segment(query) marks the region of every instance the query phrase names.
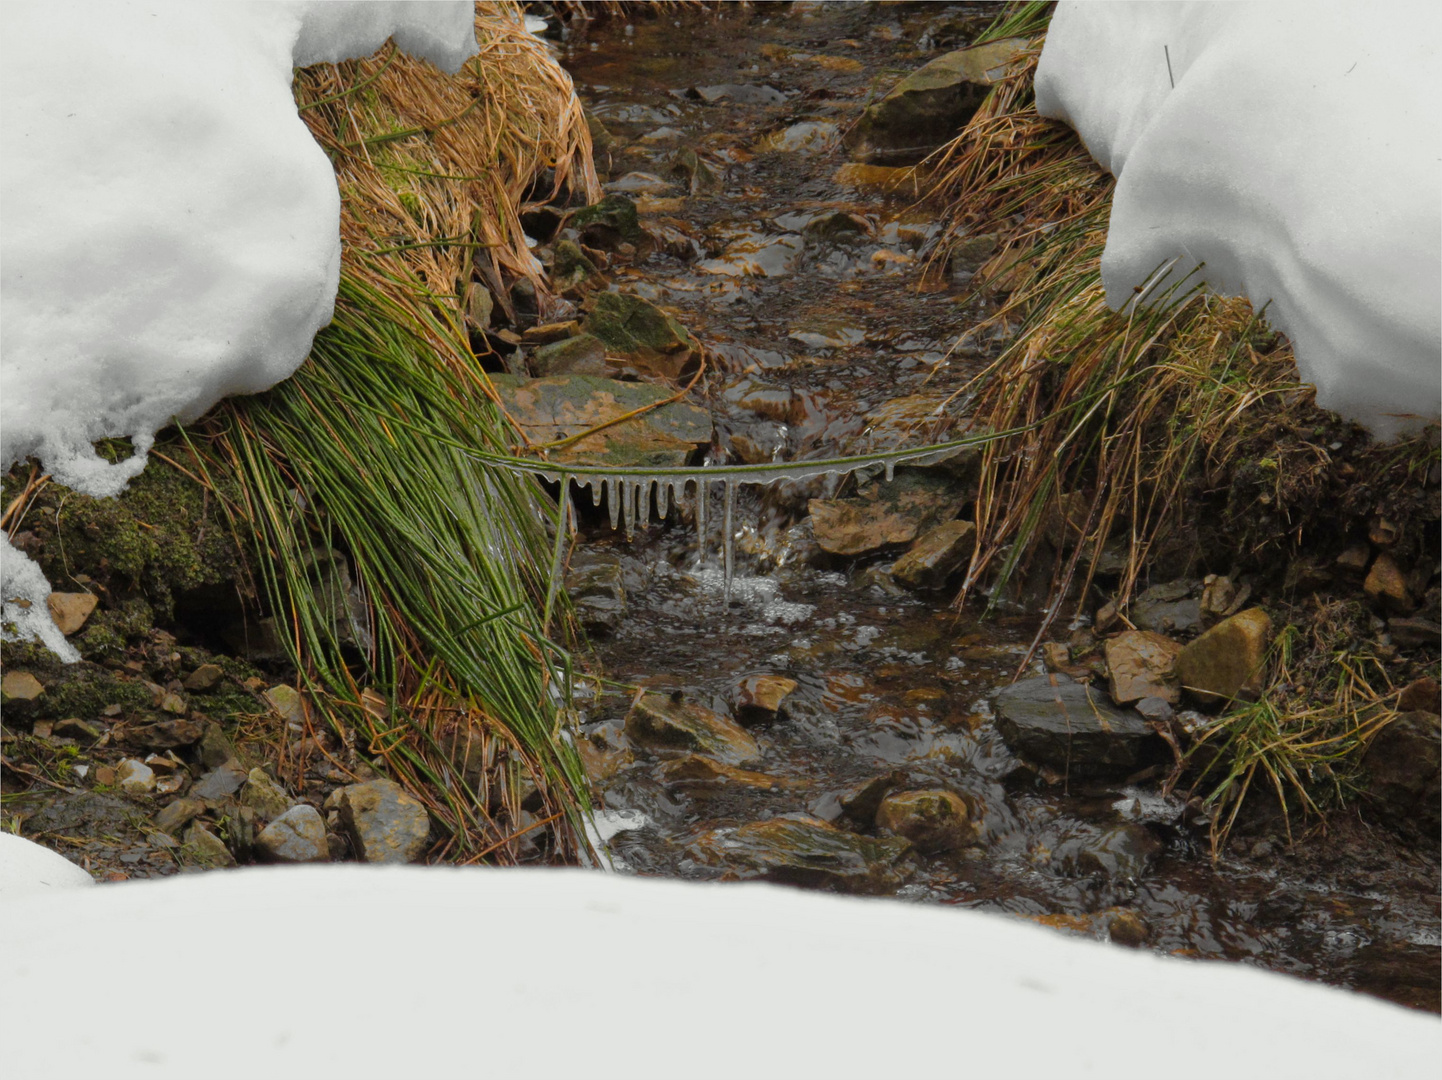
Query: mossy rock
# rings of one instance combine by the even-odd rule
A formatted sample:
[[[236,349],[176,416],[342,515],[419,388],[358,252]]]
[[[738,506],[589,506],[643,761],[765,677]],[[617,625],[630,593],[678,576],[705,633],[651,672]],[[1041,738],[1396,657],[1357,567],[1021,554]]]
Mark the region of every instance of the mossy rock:
[[[613,250],[624,242],[638,247],[644,243],[646,236],[640,226],[635,202],[622,195],[612,194],[606,196],[597,203],[574,211],[567,222],[569,226],[576,229],[587,246],[603,250]]]
[[[655,304],[634,295],[606,292],[598,295],[586,322],[585,330],[602,341],[610,354],[627,359],[642,368],[670,379],[679,378],[699,351],[699,345],[685,327]]]

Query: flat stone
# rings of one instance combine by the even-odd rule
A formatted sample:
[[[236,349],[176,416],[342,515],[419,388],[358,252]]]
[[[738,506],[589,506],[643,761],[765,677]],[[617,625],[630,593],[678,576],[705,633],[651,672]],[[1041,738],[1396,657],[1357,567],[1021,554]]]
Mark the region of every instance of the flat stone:
[[[116,784],[128,795],[143,795],[154,791],[156,783],[155,775],[152,769],[137,759],[127,758],[120,761],[116,766],[115,775]]]
[[[204,724],[201,736],[198,742],[197,750],[201,765],[206,768],[213,769],[225,763],[235,755],[235,750],[231,741],[225,734],[220,725],[212,722]]]
[[[212,663],[205,663],[196,668],[182,683],[186,691],[203,693],[210,692],[224,679],[224,671],[219,665]]]
[[[1126,705],[1147,698],[1159,698],[1174,706],[1180,701],[1180,688],[1174,672],[1177,657],[1182,649],[1182,644],[1157,633],[1146,631],[1126,631],[1104,642],[1104,654],[1109,676],[1109,687],[1112,698],[1118,705]]]
[[[1128,775],[1151,761],[1160,760],[1166,746],[1138,713],[1117,708],[1104,695],[1061,675],[1028,677],[1004,689],[996,695],[997,728],[1010,749],[1024,758],[1074,777],[1111,777]]]
[[[892,793],[880,802],[875,819],[877,827],[906,838],[921,851],[930,853],[956,851],[979,842],[980,832],[965,800],[954,792],[938,789]]]
[[[267,861],[285,863],[328,862],[331,858],[324,819],[313,806],[302,804],[288,810],[269,824],[257,835],[255,843],[257,854]]]
[[[649,173],[633,171],[603,185],[607,192],[617,192],[629,195],[654,195],[671,193],[675,191],[674,185],[658,176]]]
[[[78,631],[83,627],[98,604],[98,596],[88,592],[69,593],[51,592],[47,599],[47,606],[52,619],[63,635],[70,636]]]
[[[609,370],[606,361],[606,346],[600,339],[590,333],[582,333],[575,336],[546,345],[535,350],[531,357],[531,369],[539,377],[562,375],[606,376]]]
[[[758,759],[761,753],[758,744],[742,727],[723,716],[695,703],[656,693],[647,693],[640,698],[626,719],[625,732],[635,744],[651,747],[688,750],[703,753],[729,765],[742,765]]]
[[[1419,617],[1393,617],[1387,621],[1387,631],[1394,644],[1404,648],[1416,648],[1429,647],[1435,649],[1442,643],[1442,626],[1435,621]]]
[[[921,470],[899,470],[892,482],[879,481],[866,487],[858,496],[844,499],[812,499],[809,503],[813,533],[819,546],[829,553],[846,556],[860,555],[894,545],[911,543],[921,534],[955,514],[962,500],[962,494],[948,477]]]
[[[166,806],[155,816],[154,823],[157,829],[172,836],[179,837],[181,828],[205,811],[205,804],[202,799],[193,797],[183,797],[173,801]]]
[[[757,144],[757,149],[763,152],[818,153],[829,149],[835,138],[838,130],[837,125],[823,121],[803,121],[764,135]]]
[[[1132,604],[1129,614],[1132,624],[1138,629],[1159,633],[1187,634],[1200,629],[1202,616],[1202,602],[1200,596],[1194,596],[1194,583],[1187,581],[1173,581],[1144,590]]]
[[[784,701],[799,685],[796,680],[773,674],[763,674],[748,677],[742,680],[736,691],[736,719],[744,725],[749,725],[769,722],[784,715]]]
[[[27,702],[32,701],[44,693],[45,687],[32,673],[20,671],[5,672],[0,682],[0,693],[6,701]]]
[[[1185,646],[1177,658],[1175,669],[1177,678],[1186,692],[1204,704],[1220,704],[1243,695],[1251,696],[1260,692],[1264,685],[1266,658],[1273,639],[1273,621],[1262,608],[1251,608],[1225,619]]]
[[[277,781],[261,768],[256,768],[249,771],[246,781],[240,791],[239,800],[243,805],[250,806],[261,817],[268,820],[277,819],[290,809],[292,801]]]
[[[649,301],[634,295],[611,292],[597,294],[586,322],[586,331],[603,341],[609,356],[624,358],[648,371],[672,380],[678,379],[699,352],[699,344],[677,320]]]
[[[304,729],[306,716],[303,698],[300,692],[292,686],[285,684],[278,684],[267,689],[262,695],[273,711],[284,720],[294,730]]]
[[[1373,737],[1362,762],[1368,778],[1367,792],[1379,817],[1390,824],[1435,840],[1442,823],[1442,780],[1442,720],[1433,712],[1413,711],[1399,714]]]
[[[1127,823],[1112,828],[1100,830],[1087,826],[1080,828],[1079,834],[1065,838],[1053,846],[1049,860],[1050,866],[1056,873],[1076,877],[1104,877],[1112,879],[1137,879],[1144,875],[1152,859],[1162,852],[1164,845],[1144,824]]]
[[[1157,723],[1168,723],[1174,718],[1175,714],[1173,703],[1159,697],[1147,697],[1135,702],[1134,709],[1147,720]]]
[[[194,797],[209,800],[215,800],[232,795],[240,789],[247,779],[248,773],[238,761],[232,758],[204,774],[197,782],[191,792]]]
[[[203,731],[201,724],[185,717],[175,716],[127,726],[120,730],[121,739],[127,745],[153,750],[171,749],[193,745],[201,738]]]
[[[742,878],[757,877],[810,887],[830,887],[852,892],[872,893],[893,890],[902,878],[895,865],[912,845],[902,838],[875,839],[844,831],[817,819],[800,815],[790,815],[732,828],[715,829],[702,835],[686,849],[698,862],[728,869]]]
[[[1363,588],[1368,597],[1384,611],[1404,613],[1410,611],[1414,605],[1408,589],[1405,576],[1391,555],[1384,552],[1375,559],[1364,581]]]
[[[833,176],[833,182],[839,186],[920,195],[921,186],[916,169],[912,167],[892,167],[853,162],[841,166]]]
[[[54,722],[53,733],[56,737],[70,738],[83,745],[91,745],[100,741],[106,733],[105,727],[98,723],[78,718],[68,718]]]
[[[180,851],[182,859],[207,869],[212,869],[236,866],[236,860],[224,842],[205,826],[198,822],[193,822],[187,830]]]
[[[907,552],[898,559],[890,572],[896,580],[914,589],[941,588],[951,576],[960,570],[970,557],[975,543],[975,524],[969,521],[954,520],[945,522],[921,535]]]
[[[796,787],[798,782],[728,765],[705,756],[694,754],[687,754],[681,758],[664,763],[656,770],[656,779],[669,786],[695,784],[711,785],[732,784],[763,790],[781,790]]]
[[[372,863],[410,863],[421,857],[427,849],[430,830],[429,816],[423,805],[391,780],[377,779],[341,788],[338,801],[339,822],[361,860]]]

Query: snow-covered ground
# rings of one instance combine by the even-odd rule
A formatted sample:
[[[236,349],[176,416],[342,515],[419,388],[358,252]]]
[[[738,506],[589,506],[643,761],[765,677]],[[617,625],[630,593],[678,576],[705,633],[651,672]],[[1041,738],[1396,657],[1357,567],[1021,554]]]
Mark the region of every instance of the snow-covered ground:
[[[1102,270],[1109,303],[1119,309],[1164,265],[1171,273],[1149,291],[1154,295],[1201,264],[1208,286],[1223,295],[1244,295],[1292,340],[1302,379],[1316,384],[1319,404],[1360,421],[1382,439],[1437,421],[1442,393],[1442,167],[1439,161],[1442,107],[1442,5],[1350,3],[1060,3],[1054,15],[1035,79],[1038,109],[1075,127],[1095,159],[1118,178]]]
[[[679,883],[569,870],[382,868],[351,866],[224,871],[6,899],[0,941],[0,1048],[9,1075],[163,1078],[535,1076],[607,1077],[1126,1077],[1388,1078],[1432,1076],[1442,1051],[1442,1021],[1370,999],[1234,964],[1177,960],[1073,938],[1014,919],[968,911],[826,896],[776,886]],[[0,876],[12,874],[14,837],[0,846]]]

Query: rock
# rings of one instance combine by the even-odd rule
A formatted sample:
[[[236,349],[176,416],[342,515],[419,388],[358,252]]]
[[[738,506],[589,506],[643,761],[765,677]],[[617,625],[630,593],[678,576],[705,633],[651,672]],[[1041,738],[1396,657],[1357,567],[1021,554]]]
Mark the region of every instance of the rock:
[[[293,731],[301,730],[305,727],[306,714],[304,701],[300,692],[292,686],[285,684],[278,684],[268,689],[261,695],[274,712],[285,721]]]
[[[912,842],[918,850],[929,853],[956,851],[979,842],[979,829],[962,797],[953,792],[939,789],[903,792],[888,795],[880,802],[875,819],[877,827],[904,837]]]
[[[574,211],[566,222],[568,226],[577,230],[583,244],[593,249],[615,251],[623,242],[638,246],[644,242],[644,233],[639,224],[635,203],[622,194],[609,194],[591,206]]]
[[[1172,703],[1160,697],[1146,697],[1136,702],[1134,706],[1135,710],[1148,721],[1161,724],[1169,724],[1175,715]]]
[[[1369,744],[1362,764],[1368,776],[1367,792],[1379,816],[1394,827],[1418,833],[1433,840],[1442,826],[1442,790],[1439,786],[1439,768],[1442,764],[1442,721],[1436,713],[1413,711],[1401,713],[1378,731]]]
[[[1150,929],[1147,923],[1135,912],[1123,910],[1112,914],[1108,921],[1108,934],[1112,942],[1131,948],[1138,948],[1146,944],[1150,937]]]
[[[1008,686],[995,696],[996,726],[1010,749],[1028,760],[1074,777],[1126,776],[1154,760],[1161,760],[1166,746],[1140,715],[1117,708],[1100,693],[1060,675],[1031,677]]]
[[[1366,570],[1370,557],[1370,550],[1366,544],[1351,545],[1337,556],[1334,564],[1338,569],[1347,573],[1359,575]]]
[[[1415,680],[1404,688],[1399,697],[1397,708],[1397,712],[1424,711],[1434,713],[1442,713],[1442,688],[1436,679],[1429,676],[1424,676]]]
[[[183,685],[186,690],[195,693],[206,693],[214,689],[224,679],[224,671],[219,665],[212,663],[205,663],[196,668],[184,681]]]
[[[31,702],[44,693],[45,689],[39,680],[29,672],[19,671],[11,671],[5,673],[0,682],[0,692],[5,702]]]
[[[139,760],[132,758],[121,759],[116,767],[115,776],[116,783],[127,795],[143,795],[154,791],[156,780],[153,770]]]
[[[1442,642],[1442,626],[1434,621],[1419,617],[1408,618],[1394,617],[1387,621],[1387,631],[1394,644],[1404,648],[1420,648],[1429,647],[1436,650]]]
[[[608,374],[605,344],[592,334],[583,333],[576,336],[552,343],[537,349],[531,356],[531,368],[537,376],[576,375],[604,376]]]
[[[1262,608],[1252,608],[1227,618],[1184,647],[1177,658],[1175,669],[1177,678],[1188,693],[1204,704],[1217,705],[1244,695],[1251,696],[1260,692],[1264,685],[1267,654],[1273,639],[1273,623]]]
[[[568,293],[578,289],[582,284],[599,277],[599,269],[584,253],[579,245],[569,240],[558,240],[553,250],[551,274],[553,288],[559,293]]]
[[[212,869],[236,866],[236,860],[223,841],[202,824],[194,821],[188,828],[180,850],[181,858],[207,869]]]
[[[185,700],[181,695],[167,691],[162,697],[159,703],[159,708],[163,711],[178,716],[184,716],[188,710],[188,706]]]
[[[961,493],[946,476],[922,470],[900,470],[891,483],[880,481],[868,485],[855,497],[843,499],[812,499],[809,503],[813,532],[820,547],[829,553],[847,556],[859,555],[897,544],[909,544],[924,532],[955,514],[962,501]]]
[[[762,877],[786,883],[812,887],[831,887],[853,892],[883,892],[894,888],[902,879],[895,866],[911,845],[901,838],[874,839],[843,831],[811,817],[795,815],[706,832],[687,848],[690,855],[706,865],[725,867],[743,877]]]
[[[694,195],[704,192],[717,190],[721,185],[721,180],[715,169],[690,148],[682,148],[675,153],[670,162],[670,169],[674,173],[685,177],[690,193]]]
[[[972,521],[952,520],[941,524],[921,535],[907,552],[893,564],[891,573],[896,580],[914,589],[941,588],[952,575],[961,569],[971,555],[975,542],[975,526]]]
[[[327,862],[331,858],[324,819],[313,806],[302,804],[288,810],[271,822],[256,838],[257,853],[268,861],[283,863]]]
[[[1204,627],[1209,626],[1222,619],[1234,614],[1244,606],[1252,591],[1250,585],[1243,584],[1238,588],[1228,577],[1217,575],[1208,575],[1204,580],[1203,590],[1200,600],[1201,623]]]
[[[488,289],[478,282],[472,281],[467,287],[465,295],[465,310],[467,323],[477,331],[483,332],[490,328],[494,305],[494,299]]]
[[[684,700],[679,693],[668,696],[655,693],[643,694],[626,718],[625,733],[635,744],[651,747],[697,751],[730,765],[740,765],[759,759],[759,745],[744,729],[732,721],[697,704]]]
[[[581,433],[626,414],[668,399],[675,391],[659,385],[574,375],[527,380],[500,374],[490,376],[506,408],[533,444],[554,442]],[[551,460],[561,463],[578,461],[627,467],[682,466],[698,446],[709,443],[712,433],[711,416],[703,409],[681,402],[672,402],[595,433],[551,453]]]
[[[1137,629],[1161,633],[1189,634],[1201,627],[1201,600],[1193,595],[1195,583],[1187,581],[1175,581],[1148,588],[1131,604],[1130,620]]]
[[[688,784],[734,784],[762,790],[781,790],[797,786],[797,782],[724,764],[711,758],[695,754],[688,754],[679,759],[667,762],[658,767],[655,776],[660,782],[669,786]]]
[[[127,745],[152,750],[169,749],[193,745],[201,738],[203,730],[201,724],[194,720],[176,716],[126,726],[120,729],[121,741]]]
[[[106,729],[98,723],[77,718],[68,718],[55,722],[52,733],[58,737],[74,739],[78,743],[84,745],[92,745],[100,741],[106,733]]]
[[[833,182],[840,186],[919,195],[921,187],[916,168],[908,167],[892,167],[872,165],[861,163],[849,163],[840,167],[833,177]]]
[[[205,811],[205,804],[202,799],[191,796],[176,799],[161,810],[154,819],[155,827],[165,833],[178,837],[182,827]]]
[[[1144,875],[1151,860],[1163,850],[1164,844],[1143,824],[1127,823],[1108,829],[1099,831],[1092,827],[1081,827],[1079,835],[1073,835],[1056,844],[1051,853],[1050,864],[1056,872],[1069,876],[1089,877],[1100,876],[1115,879],[1139,878]]]
[[[624,571],[617,558],[598,553],[581,565],[572,567],[565,577],[566,589],[581,624],[589,633],[610,632],[620,625],[627,608],[627,593],[624,582]]]
[[[609,192],[617,192],[629,195],[652,195],[674,193],[675,189],[671,183],[653,174],[638,171],[628,173],[615,180],[605,184],[604,189]]]
[[[1013,59],[1029,44],[1024,38],[1009,38],[944,54],[901,80],[881,101],[869,107],[842,140],[855,156],[872,162],[915,163],[955,136],[968,121],[993,85],[1009,73]]]
[[[841,811],[851,820],[865,827],[873,825],[882,800],[905,781],[905,777],[900,771],[894,771],[870,778],[840,793],[838,799]]]
[[[800,685],[794,680],[781,675],[763,674],[745,678],[735,692],[735,714],[738,721],[747,726],[768,722],[784,716],[784,699]]]
[[[767,105],[784,104],[787,97],[778,90],[768,85],[738,84],[719,84],[710,86],[692,87],[690,95],[709,104],[724,100],[728,100],[741,104]]]
[[[1109,687],[1112,698],[1118,705],[1127,705],[1145,698],[1159,698],[1172,705],[1180,702],[1180,688],[1174,672],[1177,657],[1183,648],[1181,644],[1159,634],[1146,631],[1127,631],[1104,642],[1104,654],[1109,676]]]
[[[1407,587],[1406,578],[1391,555],[1385,552],[1378,555],[1367,575],[1363,585],[1364,593],[1381,609],[1388,612],[1407,613],[1414,605]]]
[[[267,820],[277,819],[291,808],[292,801],[275,779],[259,767],[249,771],[245,783],[240,791],[239,800],[242,804],[251,807],[261,817]]]
[[[222,728],[217,723],[205,723],[197,749],[201,765],[208,769],[215,769],[235,756],[235,747],[225,735]]]
[[[68,593],[51,592],[47,599],[47,606],[52,619],[63,635],[70,636],[82,628],[98,604],[98,597],[90,592]]]
[[[377,779],[342,788],[338,799],[339,823],[360,859],[372,863],[411,863],[423,855],[428,845],[430,821],[424,806],[391,780]]]
[[[838,129],[835,124],[822,121],[803,121],[764,135],[757,144],[757,149],[762,152],[779,152],[812,154],[823,152],[831,147]]]
[[[191,791],[193,797],[209,800],[216,800],[232,795],[239,790],[246,781],[248,776],[247,770],[235,759],[231,758],[219,766],[202,775]]]

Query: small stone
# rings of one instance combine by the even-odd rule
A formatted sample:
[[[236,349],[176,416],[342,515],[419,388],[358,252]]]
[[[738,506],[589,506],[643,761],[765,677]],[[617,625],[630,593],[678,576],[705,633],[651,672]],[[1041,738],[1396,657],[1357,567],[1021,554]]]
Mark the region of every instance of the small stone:
[[[1382,820],[1405,831],[1414,831],[1433,839],[1442,825],[1442,788],[1439,784],[1442,764],[1442,721],[1436,713],[1416,711],[1398,714],[1373,736],[1362,763],[1368,777],[1367,792]]]
[[[739,725],[717,713],[684,699],[679,693],[669,696],[649,692],[640,698],[627,717],[625,727],[627,736],[638,745],[689,750],[706,754],[730,765],[742,765],[760,758],[760,748],[754,739]]]
[[[157,829],[172,836],[179,836],[181,828],[205,811],[205,804],[203,800],[193,797],[184,797],[172,801],[156,815],[154,822]]]
[[[531,345],[548,345],[572,338],[580,333],[579,323],[575,320],[543,324],[527,328],[522,334],[522,342]]]
[[[113,766],[105,765],[100,765],[96,767],[94,781],[97,786],[108,787],[113,787],[115,784],[115,770]]]
[[[421,857],[427,849],[430,830],[430,820],[425,807],[396,783],[386,779],[377,779],[341,788],[339,795],[339,822],[360,858],[369,863],[410,863]]]
[[[256,768],[250,771],[239,795],[240,802],[254,809],[259,816],[268,820],[277,819],[291,807],[292,801],[278,783],[264,769]]]
[[[682,758],[662,764],[656,771],[656,778],[665,785],[694,784],[718,784],[729,783],[762,790],[778,790],[795,787],[797,782],[723,764],[710,758],[695,754],[687,754]]]
[[[1360,544],[1349,547],[1340,554],[1335,561],[1336,567],[1342,571],[1359,574],[1366,570],[1370,557],[1370,549],[1365,545]]]
[[[1413,603],[1407,587],[1406,578],[1391,555],[1385,552],[1378,555],[1366,577],[1363,586],[1364,591],[1373,603],[1385,611],[1404,613],[1412,609]]]
[[[1175,671],[1184,690],[1205,704],[1220,704],[1243,695],[1251,696],[1260,692],[1264,684],[1267,653],[1273,638],[1273,621],[1262,608],[1252,608],[1227,618],[1184,647],[1177,658]]]
[[[1183,579],[1154,586],[1144,591],[1131,605],[1130,618],[1135,628],[1160,633],[1188,634],[1200,628],[1202,608],[1200,598],[1192,595],[1197,583]]]
[[[1390,547],[1396,544],[1400,536],[1401,531],[1398,525],[1383,517],[1377,516],[1369,523],[1368,532],[1368,538],[1371,544],[1380,548]]]
[[[198,752],[201,764],[204,768],[213,769],[218,767],[235,756],[235,748],[218,723],[208,723],[204,725],[198,748]]]
[[[465,297],[467,322],[478,331],[484,331],[490,328],[492,315],[494,308],[494,299],[488,289],[477,282],[470,282],[467,287]]]
[[[60,737],[70,738],[83,745],[91,745],[100,741],[106,733],[106,729],[98,723],[77,718],[68,718],[55,722],[53,729],[53,734]]]
[[[120,760],[115,771],[116,783],[125,793],[133,795],[144,795],[154,790],[156,782],[154,772],[142,762],[133,758]]]
[[[742,681],[736,692],[736,719],[746,726],[773,721],[784,716],[784,701],[799,685],[796,680],[773,674],[750,676]]]
[[[287,863],[326,862],[330,860],[331,854],[324,820],[313,806],[302,804],[288,810],[271,822],[256,838],[256,847],[259,855],[269,861]]]
[[[69,593],[51,592],[47,599],[47,606],[53,620],[63,635],[70,636],[82,628],[98,604],[98,597],[89,592]]]
[[[27,702],[32,701],[44,693],[44,687],[36,677],[28,672],[19,671],[6,672],[0,682],[0,693],[6,701]]]
[[[204,693],[213,690],[225,676],[223,670],[218,664],[207,663],[201,665],[184,680],[183,686],[186,691]]]
[[[876,814],[876,826],[906,838],[922,852],[945,852],[956,851],[979,842],[979,829],[962,797],[953,792],[938,789],[897,793],[889,795],[881,801]]]
[[[600,339],[590,333],[582,333],[575,336],[549,344],[535,350],[531,357],[531,368],[536,376],[579,375],[604,376],[608,374],[605,345]]]
[[[182,858],[207,869],[236,866],[236,860],[223,841],[206,827],[198,822],[193,822],[187,830],[180,852]]]
[[[1174,718],[1175,714],[1172,703],[1160,697],[1149,697],[1139,700],[1134,706],[1135,710],[1147,720],[1156,723],[1167,724]]]
[[[1133,911],[1119,911],[1112,914],[1108,922],[1108,931],[1110,939],[1114,942],[1127,947],[1138,948],[1146,944],[1150,936],[1150,928],[1144,920]]]
[[[970,557],[975,543],[975,523],[967,521],[953,520],[941,524],[921,535],[907,552],[898,559],[891,571],[896,580],[912,588],[941,588],[954,573],[958,572]]]
[[[1415,680],[1404,688],[1399,697],[1397,712],[1425,711],[1436,714],[1442,712],[1442,687],[1436,679],[1429,676],[1424,676]]]
[[[175,715],[184,716],[188,708],[187,704],[181,696],[173,692],[166,692],[162,697],[159,703],[159,708],[163,711]]]
[[[870,778],[838,794],[839,809],[851,820],[864,827],[869,827],[873,825],[882,800],[904,782],[904,775],[898,771],[888,773]]]
[[[172,717],[118,729],[118,733],[125,744],[152,750],[162,750],[192,745],[202,737],[203,729],[199,722],[181,717]]]
[[[1044,663],[1050,671],[1061,671],[1071,666],[1071,651],[1067,645],[1055,642],[1047,642],[1041,646]]]
[[[1105,641],[1104,652],[1109,678],[1109,689],[1113,700],[1121,706],[1146,698],[1161,698],[1172,705],[1180,701],[1180,689],[1174,673],[1177,658],[1182,650],[1182,645],[1160,634],[1138,630],[1125,632]]]
[[[890,545],[909,544],[922,534],[955,514],[962,500],[962,492],[946,476],[924,470],[908,470],[897,474],[891,483],[879,482],[867,486],[854,497],[838,499],[811,499],[808,503],[814,537],[821,549],[834,555],[853,556],[879,550]]]
[[[1094,628],[1097,633],[1102,634],[1109,632],[1117,623],[1120,617],[1116,600],[1109,600],[1097,610],[1094,619]]]
[[[54,722],[46,720],[36,720],[32,727],[32,733],[37,739],[49,740],[54,733]]]
[[[247,779],[247,772],[239,762],[233,758],[203,775],[192,790],[192,795],[201,799],[214,800],[232,795],[240,789]]]
[[[293,687],[285,684],[280,684],[267,689],[262,695],[273,710],[294,730],[300,730],[304,728],[306,716],[304,703],[301,693]]]
[[[1244,605],[1251,594],[1251,587],[1247,585],[1237,586],[1227,577],[1219,575],[1209,575],[1205,578],[1200,604],[1202,624],[1208,626],[1234,613]]]
[[[1394,644],[1403,648],[1415,648],[1430,647],[1436,650],[1442,642],[1442,626],[1434,621],[1419,617],[1395,617],[1388,620],[1387,630]]]

